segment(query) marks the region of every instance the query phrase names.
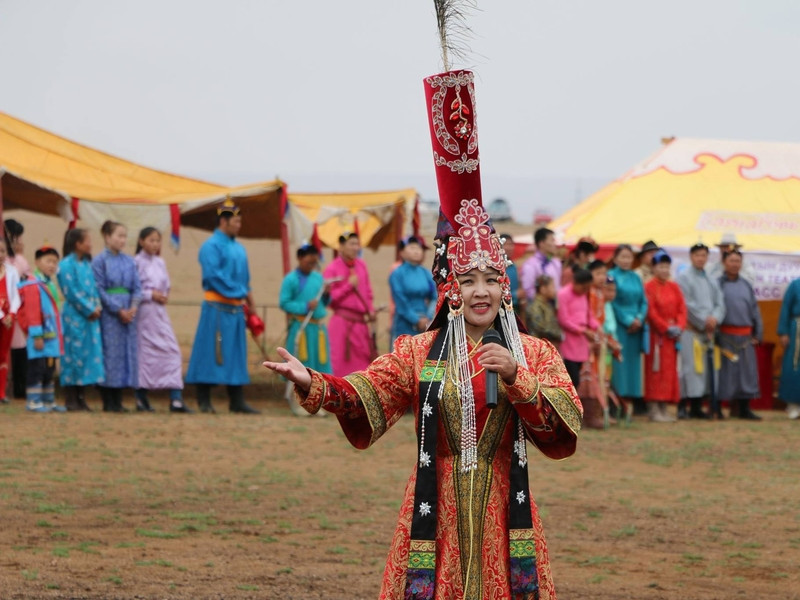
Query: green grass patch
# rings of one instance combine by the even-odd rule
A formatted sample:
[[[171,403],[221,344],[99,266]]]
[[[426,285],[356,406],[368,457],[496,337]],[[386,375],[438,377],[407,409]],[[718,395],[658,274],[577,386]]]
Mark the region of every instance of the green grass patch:
[[[146,529],[136,528],[136,534],[140,536],[145,537],[161,539],[175,539],[183,537],[181,534],[173,532],[168,532],[156,529]]]

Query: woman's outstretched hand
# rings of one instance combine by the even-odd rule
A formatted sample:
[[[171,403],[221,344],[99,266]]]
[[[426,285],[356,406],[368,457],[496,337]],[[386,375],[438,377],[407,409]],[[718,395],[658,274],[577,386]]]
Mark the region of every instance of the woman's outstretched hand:
[[[263,366],[285,377],[296,385],[301,391],[306,392],[310,389],[311,383],[311,376],[306,367],[295,357],[283,347],[277,347],[277,353],[287,362],[276,362],[268,361],[262,362]]]

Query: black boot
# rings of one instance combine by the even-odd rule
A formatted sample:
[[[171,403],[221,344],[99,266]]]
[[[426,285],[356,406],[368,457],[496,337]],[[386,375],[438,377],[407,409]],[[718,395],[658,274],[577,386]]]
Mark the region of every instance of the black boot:
[[[229,409],[231,413],[254,414],[260,414],[260,411],[251,407],[244,401],[243,386],[237,386],[229,385],[227,388],[229,399]]]
[[[124,413],[131,412],[127,408],[123,406],[123,388],[111,388],[111,395],[113,403],[113,412]]]
[[[77,400],[79,410],[87,412],[93,412],[86,402],[85,397],[85,386],[76,386]]]
[[[689,417],[696,419],[711,419],[711,416],[702,410],[702,398],[690,398],[690,408]]]
[[[678,405],[677,412],[677,419],[682,420],[689,419],[689,413],[687,409],[688,399],[686,398],[681,398]]]
[[[206,413],[215,414],[216,412],[211,402],[210,396],[211,396],[211,384],[197,384],[197,403],[201,413]]]
[[[65,406],[68,411],[80,411],[81,409],[78,401],[77,386],[65,386],[63,389],[65,400]]]
[[[136,412],[155,412],[151,406],[147,397],[147,391],[143,388],[139,388],[135,390],[136,406]]]
[[[643,398],[633,398],[632,401],[633,410],[632,415],[636,416],[648,415],[648,410],[647,405]]]
[[[113,401],[111,397],[111,389],[103,386],[99,386],[100,393],[103,407],[103,412],[114,412],[113,405]]]
[[[739,418],[746,420],[754,420],[759,421],[763,419],[753,412],[750,408],[750,399],[740,399],[736,401],[739,405]]]

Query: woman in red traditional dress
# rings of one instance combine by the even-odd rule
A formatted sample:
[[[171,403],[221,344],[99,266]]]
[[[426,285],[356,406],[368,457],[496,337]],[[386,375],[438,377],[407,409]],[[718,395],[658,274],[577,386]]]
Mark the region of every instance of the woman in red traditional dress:
[[[647,322],[650,326],[650,351],[645,358],[645,396],[650,420],[656,422],[675,422],[674,418],[668,414],[667,403],[678,403],[680,399],[680,390],[677,366],[678,360],[678,352],[676,345],[687,322],[687,309],[682,292],[678,284],[670,280],[671,257],[660,249],[653,257],[652,265],[653,277],[644,285],[648,304]]]
[[[8,379],[10,354],[16,316],[21,304],[18,286],[20,281],[18,273],[14,267],[8,263],[6,245],[0,239],[0,402],[7,403],[5,395]]]
[[[407,486],[383,579],[380,600],[489,599],[556,599],[541,519],[528,487],[526,441],[531,441],[547,458],[564,459],[574,453],[581,422],[581,406],[559,354],[551,343],[518,332],[499,237],[489,233],[488,216],[475,200],[462,202],[459,235],[444,239],[436,254],[434,269],[440,289],[438,314],[427,332],[414,336],[399,336],[392,352],[376,359],[367,369],[341,378],[309,370],[283,348],[277,350],[286,363],[264,362],[265,366],[294,381],[300,404],[311,414],[323,409],[336,414],[347,439],[360,450],[373,445],[410,407],[415,411],[419,445],[418,459]],[[497,373],[497,407],[487,403],[488,372]],[[478,256],[476,248],[490,251]],[[497,342],[487,341],[493,333]]]

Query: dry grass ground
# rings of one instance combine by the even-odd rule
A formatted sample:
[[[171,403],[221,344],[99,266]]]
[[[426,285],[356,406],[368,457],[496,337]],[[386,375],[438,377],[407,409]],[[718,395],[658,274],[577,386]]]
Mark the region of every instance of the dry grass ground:
[[[26,415],[20,401],[0,410],[0,503],[3,525],[0,529],[0,598],[198,598],[375,599],[405,480],[414,460],[413,420],[405,417],[371,451],[358,452],[347,445],[334,418],[297,419],[276,399],[253,399],[254,404],[265,411],[261,416],[168,415],[164,398],[156,399],[156,415],[111,415],[106,414]],[[797,495],[798,425],[773,412],[762,422],[685,423],[657,426],[644,422],[606,432],[588,431],[582,435],[576,457],[556,463],[535,455],[530,465],[532,489],[543,513],[557,585],[561,598],[646,599],[799,598],[800,500]],[[257,395],[271,396],[270,388],[261,388]]]

